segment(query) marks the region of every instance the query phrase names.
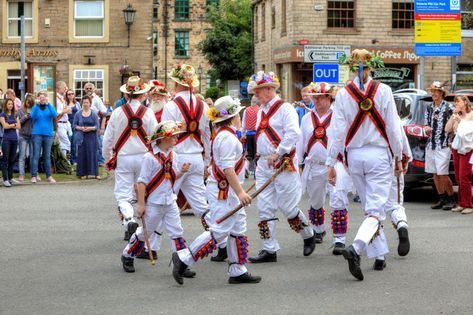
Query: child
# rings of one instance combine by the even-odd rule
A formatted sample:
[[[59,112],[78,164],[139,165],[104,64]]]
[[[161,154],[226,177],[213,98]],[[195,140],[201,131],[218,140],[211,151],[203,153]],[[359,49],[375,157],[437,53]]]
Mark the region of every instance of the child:
[[[148,235],[152,235],[160,223],[162,222],[168,234],[172,241],[172,251],[183,250],[186,246],[185,241],[182,237],[183,233],[183,229],[181,225],[179,210],[176,203],[176,197],[173,191],[173,185],[175,180],[182,176],[182,174],[188,171],[190,167],[189,163],[184,163],[179,173],[175,164],[173,161],[176,157],[172,150],[177,140],[177,134],[182,133],[182,124],[172,121],[164,121],[157,125],[156,130],[151,138],[150,143],[154,143],[151,151],[145,154],[143,160],[139,177],[135,186],[138,202],[138,217],[144,217]],[[142,226],[130,237],[130,241],[123,251],[121,258],[125,272],[134,272],[134,259],[143,250],[145,245],[144,232]],[[194,272],[186,269],[185,276],[191,277],[196,276]]]
[[[207,195],[212,212],[210,228],[195,239],[189,248],[173,253],[172,259],[173,265],[173,277],[179,284],[183,285],[183,272],[200,258],[206,257],[219,245],[226,241],[228,254],[229,266],[228,272],[230,284],[242,283],[257,283],[261,281],[261,277],[253,276],[247,272],[246,265],[248,253],[248,246],[246,233],[246,214],[244,208],[220,224],[214,223],[216,219],[226,214],[239,204],[247,205],[251,203],[251,198],[243,189],[241,185],[244,181],[244,159],[242,145],[235,134],[240,125],[239,112],[243,109],[240,105],[238,100],[234,100],[228,95],[217,100],[214,108],[209,110],[209,118],[216,125],[217,133],[211,145],[212,171],[207,183]]]

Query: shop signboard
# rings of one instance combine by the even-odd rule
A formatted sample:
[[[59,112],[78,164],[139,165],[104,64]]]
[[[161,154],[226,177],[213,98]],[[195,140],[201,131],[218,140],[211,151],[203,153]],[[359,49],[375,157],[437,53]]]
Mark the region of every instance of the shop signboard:
[[[304,63],[337,63],[342,54],[351,55],[351,45],[304,45]]]
[[[339,83],[339,65],[337,64],[314,64],[313,67],[313,81],[316,82]]]

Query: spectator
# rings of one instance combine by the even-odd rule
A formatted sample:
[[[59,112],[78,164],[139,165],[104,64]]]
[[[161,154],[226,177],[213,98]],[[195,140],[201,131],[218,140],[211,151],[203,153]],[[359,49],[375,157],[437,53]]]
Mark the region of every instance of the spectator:
[[[458,193],[458,206],[452,209],[453,212],[460,212],[463,214],[468,214],[473,213],[472,194],[472,167],[469,161],[472,156],[473,142],[473,113],[469,99],[463,95],[459,95],[455,97],[455,109],[453,114],[445,126],[445,131],[455,135],[451,146],[453,157],[456,182],[459,184]]]
[[[32,137],[33,143],[33,159],[31,176],[31,182],[36,184],[37,180],[38,169],[40,154],[42,152],[46,176],[49,183],[55,183],[54,179],[51,175],[51,149],[54,138],[54,120],[58,115],[55,108],[48,102],[45,92],[38,92],[38,104],[33,107],[31,117],[33,121]]]
[[[104,104],[101,98],[96,94],[96,90],[94,84],[89,82],[84,85],[84,89],[87,95],[91,98],[92,102],[91,105],[91,109],[95,111],[98,115],[100,119],[107,117],[107,109]],[[98,163],[101,167],[105,162],[102,153],[102,142],[104,130],[100,129],[99,138],[99,145],[97,154],[98,158]]]
[[[4,130],[2,145],[2,149],[3,155],[1,161],[2,167],[3,185],[6,187],[11,187],[13,182],[13,168],[15,160],[17,147],[18,147],[18,137],[16,129],[20,129],[20,121],[16,113],[16,109],[13,100],[9,99],[4,103],[3,109],[4,108],[3,112],[0,115],[0,123]]]
[[[68,114],[72,113],[71,109],[67,107],[66,102],[65,94],[68,88],[64,81],[58,81],[56,85],[56,110],[58,114],[57,120],[57,135],[59,142],[59,147],[66,157],[70,154],[71,147],[70,136],[72,136],[72,129],[68,118]]]
[[[84,96],[82,100],[82,109],[76,115],[74,119],[73,127],[76,131],[75,138],[76,136],[77,149],[77,176],[84,180],[89,176],[93,176],[97,179],[101,179],[98,175],[97,153],[98,143],[99,117],[95,112],[91,110],[91,105],[92,99],[88,96]]]
[[[0,89],[0,100],[3,100],[5,97],[5,93],[4,95],[3,89]]]
[[[66,107],[70,110],[70,114],[68,114],[68,117],[70,125],[72,126],[74,121],[74,118],[77,112],[82,109],[82,108],[80,104],[75,98],[75,92],[70,89],[66,91],[66,101],[65,99]],[[75,142],[75,136],[74,136],[76,131],[75,128],[71,128],[72,130],[72,136],[70,137],[71,141],[71,163],[74,164],[77,162],[77,146]]]
[[[259,110],[260,103],[256,96],[253,96],[251,100],[250,106],[245,109],[243,113],[242,120],[242,126],[241,130],[242,138],[246,139],[247,151],[247,157],[249,161],[249,168],[253,174],[254,166],[254,162],[256,151],[256,142],[255,140],[256,130],[257,114]]]
[[[33,122],[30,116],[31,116],[32,108],[35,104],[35,100],[34,95],[28,94],[23,105],[18,114],[20,121],[21,127],[19,133],[19,181],[23,183],[25,176],[25,162],[28,155],[29,158],[29,170],[32,170],[33,149],[32,134]]]
[[[124,105],[128,102],[128,96],[127,94],[123,94],[123,95],[120,99],[116,101],[114,109],[116,109]]]
[[[20,109],[22,104],[20,99],[16,97],[15,91],[12,89],[7,89],[5,94],[6,96],[5,100],[6,99],[11,99],[14,103],[15,107],[15,111],[18,112]]]
[[[212,99],[210,97],[206,99],[205,98],[205,102],[208,104],[209,108],[210,108],[214,107],[214,103]]]
[[[303,116],[312,109],[313,109],[314,106],[311,99],[309,95],[310,88],[307,86],[302,89],[301,90],[301,95],[302,99],[301,101],[297,103],[296,110],[297,113],[299,118],[299,126],[300,126],[302,119]]]
[[[425,128],[426,134],[429,136],[425,152],[425,172],[433,174],[435,186],[439,195],[439,201],[430,207],[436,209],[450,210],[455,207],[455,199],[452,182],[449,177],[449,168],[451,153],[449,146],[450,138],[448,133],[444,128],[453,111],[453,107],[448,103],[444,99],[447,93],[446,85],[436,81],[431,84],[430,90],[432,95],[433,103],[427,109],[425,116],[425,120],[427,124]]]

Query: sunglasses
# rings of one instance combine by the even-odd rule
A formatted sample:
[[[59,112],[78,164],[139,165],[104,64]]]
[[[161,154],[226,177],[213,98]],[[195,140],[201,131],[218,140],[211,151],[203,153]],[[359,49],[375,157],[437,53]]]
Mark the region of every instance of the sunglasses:
[[[73,93],[67,93],[67,95],[76,95]]]

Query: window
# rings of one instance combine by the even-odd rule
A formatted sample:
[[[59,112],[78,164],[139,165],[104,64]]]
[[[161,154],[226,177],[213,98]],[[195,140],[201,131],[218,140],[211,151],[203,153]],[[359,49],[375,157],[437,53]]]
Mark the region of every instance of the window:
[[[457,64],[457,75],[456,90],[468,89],[472,90],[471,89],[473,85],[473,65],[471,64]]]
[[[176,31],[175,36],[175,56],[178,57],[190,57],[189,51],[190,41],[189,35],[189,31]]]
[[[184,20],[189,19],[189,0],[176,0],[175,3],[175,19],[178,20]]]
[[[104,37],[104,1],[74,1],[74,37]]]
[[[154,31],[153,34],[153,55],[156,56],[158,55],[158,32]]]
[[[264,41],[265,41],[265,3],[262,4],[261,12],[262,32],[261,40]]]
[[[392,7],[392,29],[414,29],[414,0],[393,0]]]
[[[281,0],[281,33],[285,35],[286,31],[286,0]]]
[[[21,16],[25,16],[25,38],[32,38],[33,34],[33,5],[32,1],[8,1],[7,17],[8,37],[11,38],[21,37]]]
[[[102,95],[102,99],[105,99],[104,94],[104,85],[105,69],[75,69],[73,72],[73,82],[77,100],[80,101],[85,94],[86,96],[84,89],[84,85],[89,82],[93,83],[96,89],[99,93],[96,94]]]
[[[461,8],[462,22],[461,20],[462,35],[473,36],[473,0],[462,0],[461,3]]]
[[[330,28],[354,28],[355,16],[355,4],[354,0],[328,0],[328,15],[327,26]]]
[[[276,13],[274,5],[271,9],[271,28],[274,29],[275,29],[276,21]]]
[[[254,38],[257,43],[259,39],[259,32],[258,34],[259,25],[258,8],[258,6],[255,6],[254,13]]]
[[[158,12],[159,4],[159,0],[153,0],[153,18],[154,20],[158,20]]]

